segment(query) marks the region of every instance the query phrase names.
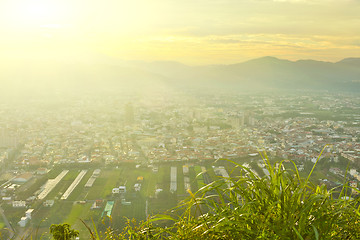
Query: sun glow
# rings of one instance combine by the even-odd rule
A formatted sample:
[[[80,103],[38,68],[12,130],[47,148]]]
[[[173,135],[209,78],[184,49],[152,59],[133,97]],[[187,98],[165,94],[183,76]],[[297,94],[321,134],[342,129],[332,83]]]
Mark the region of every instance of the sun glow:
[[[15,1],[10,1],[7,7],[6,16],[7,24],[17,28],[41,27],[46,26],[58,26],[68,20],[69,15],[66,10],[65,6],[59,1],[38,0],[34,1]]]
[[[67,59],[82,55],[91,56],[105,55],[116,58],[150,60],[173,60],[191,64],[233,63],[267,55],[288,59],[313,59],[335,61],[348,56],[358,56],[360,47],[359,22],[360,2],[356,0],[337,1],[333,0],[317,0],[257,1],[253,0],[243,1],[194,1],[132,0],[0,0],[0,58],[6,58],[26,55],[30,58],[37,58],[41,55],[53,59],[62,58],[65,54]]]

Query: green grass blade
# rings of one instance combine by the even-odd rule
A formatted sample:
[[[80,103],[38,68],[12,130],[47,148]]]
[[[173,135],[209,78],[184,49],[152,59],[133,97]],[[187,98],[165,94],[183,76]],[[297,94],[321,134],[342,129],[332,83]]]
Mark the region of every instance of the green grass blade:
[[[295,227],[293,225],[292,229],[293,229],[300,240],[305,240],[303,238]]]

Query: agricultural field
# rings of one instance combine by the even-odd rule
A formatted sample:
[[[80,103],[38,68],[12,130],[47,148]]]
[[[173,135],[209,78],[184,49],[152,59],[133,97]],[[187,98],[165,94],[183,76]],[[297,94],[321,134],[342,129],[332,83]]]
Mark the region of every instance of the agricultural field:
[[[7,237],[9,234],[9,230],[7,229],[5,224],[1,216],[0,217],[0,239],[7,239]]]
[[[81,234],[80,238],[85,239],[89,237],[87,228],[84,223],[92,229],[105,230],[109,225],[115,229],[122,229],[128,219],[144,220],[148,217],[155,214],[164,212],[173,208],[181,201],[190,196],[185,189],[183,167],[182,163],[161,164],[154,170],[153,166],[140,166],[130,165],[114,167],[101,168],[101,172],[91,187],[85,187],[86,183],[93,174],[94,168],[77,168],[69,169],[69,171],[65,176],[47,196],[44,200],[35,200],[30,207],[35,209],[30,226],[33,230],[33,234],[36,231],[39,236],[47,231],[51,224],[68,223],[74,228],[80,230]],[[211,165],[207,164],[195,165],[190,164],[187,176],[190,180],[191,191],[195,192],[204,185],[220,178],[215,173]],[[30,191],[22,192],[23,196],[29,196],[35,193],[47,179],[53,179],[59,175],[61,171],[59,168],[51,171],[34,182],[35,186],[29,186]],[[15,209],[9,206],[6,209],[14,226],[19,221],[20,217],[24,215],[25,209]],[[87,170],[80,182],[73,190],[66,200],[60,198],[67,190],[77,177],[82,170]],[[176,175],[177,189],[173,194],[170,190],[170,177],[171,167],[176,167]],[[107,201],[113,201],[114,203],[110,218],[102,216]],[[113,188],[117,188],[120,186],[126,186],[126,193],[112,193]],[[50,207],[42,204],[47,200],[54,200],[54,205]],[[98,209],[91,209],[95,206],[95,202],[99,202]],[[141,188],[135,189],[135,184],[141,184]],[[158,193],[154,192],[158,189]]]
[[[92,223],[93,218],[95,220],[99,218],[101,214],[101,210],[100,209],[96,209],[92,210],[91,207],[92,203],[90,202],[85,204],[81,204],[77,203],[73,204],[70,212],[67,217],[63,222],[69,223],[72,227],[79,230],[81,234],[80,237],[81,239],[85,239],[89,238],[89,233],[84,223],[86,224],[91,227],[93,227],[93,221]],[[84,222],[85,223],[81,222],[79,219],[83,220]]]

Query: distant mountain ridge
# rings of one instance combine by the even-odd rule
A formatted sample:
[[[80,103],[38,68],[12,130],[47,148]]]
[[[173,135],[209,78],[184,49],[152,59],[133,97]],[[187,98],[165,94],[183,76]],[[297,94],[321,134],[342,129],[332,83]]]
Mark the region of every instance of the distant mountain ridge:
[[[215,86],[225,86],[249,89],[254,88],[271,89],[275,88],[284,89],[308,89],[329,90],[356,91],[360,90],[360,58],[347,58],[335,63],[312,60],[304,60],[292,61],[266,56],[241,63],[225,65],[189,66],[174,62],[156,62],[138,65],[136,66],[147,71],[163,75],[169,79],[177,80],[183,83],[192,85],[211,84]]]
[[[151,91],[159,89],[215,89],[220,89],[238,91],[258,90],[291,89],[342,91],[360,92],[360,58],[346,58],[336,63],[312,60],[305,60],[291,61],[268,56],[240,63],[225,65],[188,66],[178,62],[164,61],[151,62],[137,61],[125,61],[115,64],[95,64],[91,65],[79,63],[68,64],[48,62],[43,63],[25,62],[15,62],[11,64],[0,66],[0,77],[2,85],[1,93],[13,92],[17,94],[47,91],[80,91],[85,88],[87,92],[107,90],[116,91],[120,89],[141,89],[145,91]]]

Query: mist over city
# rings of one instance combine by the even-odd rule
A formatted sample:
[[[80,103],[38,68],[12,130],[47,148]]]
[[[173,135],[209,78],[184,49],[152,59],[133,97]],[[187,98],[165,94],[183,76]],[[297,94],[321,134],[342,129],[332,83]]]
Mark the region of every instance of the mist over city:
[[[209,239],[359,239],[360,125],[360,2],[355,0],[338,1],[328,0],[269,0],[151,1],[42,1],[0,1],[0,239],[196,239],[200,237]]]

